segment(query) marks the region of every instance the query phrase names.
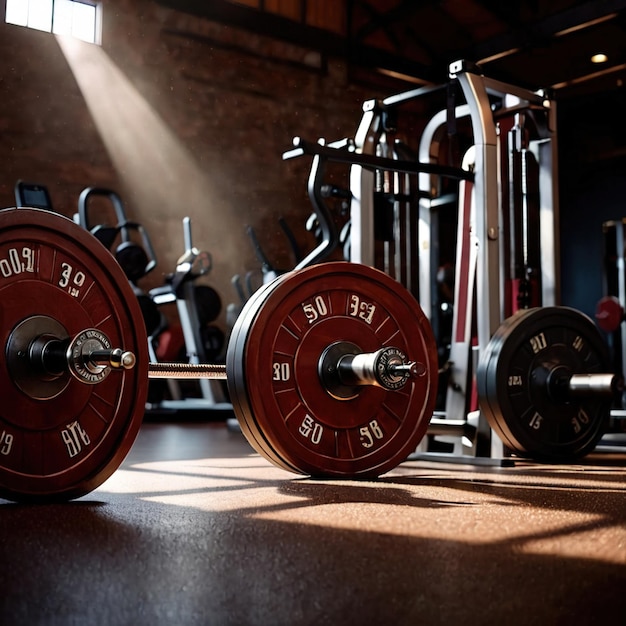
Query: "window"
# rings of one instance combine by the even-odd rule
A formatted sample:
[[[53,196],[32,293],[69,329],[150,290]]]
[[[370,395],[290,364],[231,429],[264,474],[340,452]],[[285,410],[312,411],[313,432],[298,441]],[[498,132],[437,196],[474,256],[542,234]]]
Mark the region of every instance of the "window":
[[[8,23],[50,32],[61,35],[69,35],[93,43],[100,43],[100,5],[86,0],[6,0],[6,10],[5,21]]]

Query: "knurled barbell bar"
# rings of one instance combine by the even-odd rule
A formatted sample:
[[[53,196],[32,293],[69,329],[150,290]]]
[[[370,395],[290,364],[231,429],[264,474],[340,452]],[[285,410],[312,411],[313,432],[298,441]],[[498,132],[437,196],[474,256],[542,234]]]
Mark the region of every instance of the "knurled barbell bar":
[[[4,358],[0,358],[0,496],[15,500],[61,500],[79,497],[99,486],[118,468],[133,443],[143,418],[148,382],[151,377],[226,378],[233,407],[245,435],[255,449],[278,466],[302,474],[331,477],[374,477],[396,466],[412,452],[425,433],[434,408],[437,368],[436,346],[429,323],[415,299],[395,281],[377,270],[349,263],[329,263],[286,274],[257,291],[247,303],[232,329],[225,365],[149,364],[147,339],[139,306],[127,279],[108,251],[89,233],[61,215],[28,208],[0,210],[0,345]]]

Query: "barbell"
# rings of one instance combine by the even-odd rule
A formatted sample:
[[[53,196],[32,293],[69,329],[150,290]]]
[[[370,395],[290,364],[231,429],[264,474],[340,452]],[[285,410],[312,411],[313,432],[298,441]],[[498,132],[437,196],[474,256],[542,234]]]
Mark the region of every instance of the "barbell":
[[[137,300],[125,276],[109,252],[93,236],[65,217],[36,209],[22,208],[0,210],[0,345],[5,355],[0,361],[0,496],[15,500],[60,500],[80,497],[100,485],[118,468],[134,441],[143,418],[149,377],[226,378],[235,414],[248,441],[263,456],[289,471],[320,477],[370,477],[384,473],[406,458],[424,435],[434,408],[438,354],[430,326],[418,303],[390,277],[376,270],[347,262],[329,263],[284,275],[261,288],[249,299],[233,327],[225,365],[149,363],[146,333]]]
[[[437,349],[429,321],[412,295],[388,275],[366,266],[335,261],[287,273],[260,288],[247,302],[232,328],[225,364],[150,363],[142,314],[131,286],[108,250],[92,235],[65,217],[39,209],[13,208],[0,211],[0,406],[0,497],[20,501],[51,501],[77,498],[100,486],[120,465],[133,444],[142,423],[149,379],[166,377],[226,379],[233,408],[246,439],[263,457],[291,472],[318,477],[350,478],[377,477],[403,462],[426,434],[435,406],[438,371]],[[568,460],[592,450],[601,435],[619,378],[608,372],[606,350],[589,319],[573,310],[556,307],[524,311],[506,321],[490,341],[476,373],[481,408],[509,448],[523,456],[552,460]]]

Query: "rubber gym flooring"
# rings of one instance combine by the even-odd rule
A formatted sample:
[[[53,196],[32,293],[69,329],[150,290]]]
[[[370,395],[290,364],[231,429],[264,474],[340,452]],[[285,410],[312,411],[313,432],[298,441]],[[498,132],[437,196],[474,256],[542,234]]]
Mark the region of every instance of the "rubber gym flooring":
[[[30,506],[0,501],[1,538],[0,571],[1,622],[4,626],[45,624],[170,625],[203,624],[261,625],[512,624],[539,625],[626,624],[626,451],[595,453],[578,465],[554,466],[519,463],[512,468],[482,467],[409,460],[376,481],[312,481],[277,469],[253,452],[241,435],[219,423],[191,424],[146,423],[123,466],[96,491],[72,503]]]

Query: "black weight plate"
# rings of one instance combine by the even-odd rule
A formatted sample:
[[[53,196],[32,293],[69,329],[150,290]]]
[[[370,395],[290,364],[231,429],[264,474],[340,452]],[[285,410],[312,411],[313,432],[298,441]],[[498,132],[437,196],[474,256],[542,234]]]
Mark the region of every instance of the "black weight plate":
[[[148,266],[148,256],[144,249],[132,241],[127,241],[120,244],[115,251],[115,258],[129,280],[134,283],[147,274],[146,269]]]
[[[506,320],[495,333],[481,358],[477,371],[477,383],[480,405],[493,428],[507,446],[519,455],[545,462],[570,462],[592,451],[605,431],[612,401],[610,397],[593,395],[567,400],[559,400],[549,393],[545,375],[557,366],[572,374],[607,373],[611,370],[607,347],[592,321],[582,313],[568,307],[547,307],[522,310]]]
[[[221,328],[214,325],[205,325],[200,328],[200,334],[205,358],[207,363],[215,363],[222,352],[225,341],[225,335]]]
[[[222,309],[222,302],[220,296],[214,288],[206,285],[199,285],[194,288],[194,296],[199,322],[201,326],[208,324],[216,320]]]

